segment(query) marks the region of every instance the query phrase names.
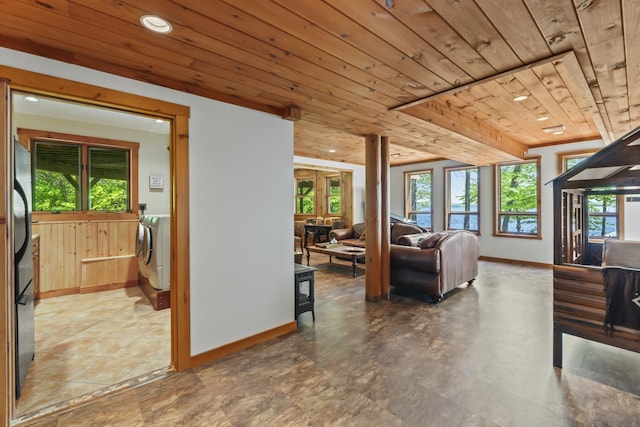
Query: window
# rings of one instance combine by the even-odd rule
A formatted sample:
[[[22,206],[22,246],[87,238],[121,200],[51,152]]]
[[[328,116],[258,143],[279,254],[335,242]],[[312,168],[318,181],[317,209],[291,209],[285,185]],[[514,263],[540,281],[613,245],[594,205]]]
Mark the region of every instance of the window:
[[[432,170],[425,171],[405,172],[405,216],[410,219],[415,220],[419,226],[432,229]]]
[[[93,212],[116,213],[131,213],[137,205],[137,160],[138,144],[134,143],[73,135],[27,130],[19,130],[20,139],[27,136],[32,158],[33,196],[34,213],[86,213]]]
[[[520,162],[495,165],[496,181],[496,235],[506,235],[526,237],[540,237],[540,224],[539,169],[539,159]]]
[[[335,176],[333,177],[327,177],[326,181],[327,195],[327,213],[332,214],[341,215],[341,181],[339,176]]]
[[[618,209],[617,196],[613,194],[600,194],[598,195],[585,193],[588,198],[588,237],[593,238],[618,237]]]
[[[586,192],[588,211],[588,238],[601,239],[607,237],[619,237],[620,224],[619,209],[619,198],[614,194],[592,194]],[[593,152],[581,152],[579,153],[568,153],[560,154],[562,165],[562,172],[570,169],[582,161],[590,157]],[[606,191],[606,188],[601,188],[596,190],[601,190]]]
[[[296,179],[296,214],[314,214],[315,212],[314,200],[315,200],[314,188],[315,184],[313,179]]]
[[[445,181],[447,202],[446,205],[446,229],[452,230],[461,229],[479,232],[479,167],[464,167],[462,168],[445,168]]]

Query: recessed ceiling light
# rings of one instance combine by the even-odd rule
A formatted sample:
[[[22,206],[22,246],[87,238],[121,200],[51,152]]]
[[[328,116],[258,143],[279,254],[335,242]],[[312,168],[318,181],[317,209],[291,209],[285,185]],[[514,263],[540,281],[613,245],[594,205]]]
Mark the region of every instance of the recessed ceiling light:
[[[542,117],[538,117],[537,120],[538,121],[545,121],[549,119],[549,117],[547,116],[540,116]]]
[[[141,24],[146,28],[152,31],[159,33],[170,33],[173,29],[171,24],[166,20],[160,17],[153,15],[143,15],[140,19]]]
[[[26,96],[23,98],[27,101],[32,102],[39,102],[39,99],[33,96]]]
[[[155,122],[158,123],[164,123],[164,120],[160,119],[155,119]]]
[[[546,133],[559,134],[564,132],[565,128],[565,126],[563,125],[557,125],[559,126],[554,126],[541,129]]]
[[[526,100],[529,97],[526,95],[523,95],[515,97],[514,96],[513,101],[514,101],[518,102]]]
[[[401,155],[399,153],[395,153],[390,156],[393,158],[399,158]]]
[[[329,151],[330,153],[334,153],[337,151],[334,149],[330,149]]]

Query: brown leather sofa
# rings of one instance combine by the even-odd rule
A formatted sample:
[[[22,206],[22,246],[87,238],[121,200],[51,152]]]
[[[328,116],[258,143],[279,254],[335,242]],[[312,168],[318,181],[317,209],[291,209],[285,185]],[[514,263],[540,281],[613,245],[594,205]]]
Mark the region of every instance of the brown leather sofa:
[[[391,223],[390,267],[391,285],[397,289],[420,293],[426,295],[436,302],[440,302],[446,293],[464,284],[473,282],[478,273],[479,244],[477,236],[469,231],[458,230],[432,233],[418,226],[404,223]],[[365,248],[366,236],[363,223],[358,223],[349,228],[332,230],[328,236],[344,245],[361,247]]]
[[[390,265],[391,285],[397,289],[426,294],[436,302],[440,301],[446,293],[467,282],[471,284],[478,274],[479,243],[476,235],[468,231],[459,230],[433,233],[422,233],[418,235],[407,235],[399,237],[396,244],[391,245],[390,258]]]
[[[329,236],[330,239],[336,239],[340,243],[347,246],[365,247],[365,240],[366,236],[364,223],[358,223],[349,228],[335,229],[330,231]],[[396,222],[398,223],[391,223],[391,234],[390,238],[391,244],[395,244],[401,236],[409,234],[424,233],[425,229],[416,225],[402,223]]]

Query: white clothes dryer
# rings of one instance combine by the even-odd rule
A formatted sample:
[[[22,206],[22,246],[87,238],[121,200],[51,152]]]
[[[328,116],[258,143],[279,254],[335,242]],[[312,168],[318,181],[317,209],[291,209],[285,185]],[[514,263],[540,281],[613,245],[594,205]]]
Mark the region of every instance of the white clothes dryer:
[[[138,258],[139,271],[140,275],[147,279],[149,285],[158,290],[170,290],[170,215],[145,215],[140,218],[140,223],[136,235],[136,254]]]

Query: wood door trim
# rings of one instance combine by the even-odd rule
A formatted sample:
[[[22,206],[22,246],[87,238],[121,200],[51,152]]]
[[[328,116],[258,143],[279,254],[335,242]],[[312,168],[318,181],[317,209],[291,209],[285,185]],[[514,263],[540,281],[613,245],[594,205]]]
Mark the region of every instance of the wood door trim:
[[[190,325],[190,286],[189,267],[190,263],[189,242],[189,204],[188,151],[189,136],[188,131],[190,107],[55,77],[4,66],[0,66],[0,78],[10,81],[10,89],[40,94],[147,115],[161,117],[172,121],[170,166],[171,192],[171,266],[171,281],[173,288],[171,294],[171,363],[176,370],[181,371],[191,368]],[[3,407],[0,417],[8,425],[13,412],[14,400],[10,375],[2,375],[0,382],[0,399],[8,404]],[[9,92],[7,85],[3,85],[0,108],[3,112],[3,118],[0,122],[0,128],[3,132],[2,141],[2,162],[8,151],[6,138],[9,134],[8,125],[9,112],[7,107]],[[7,312],[7,293],[0,290],[0,319],[11,320],[11,314]],[[5,373],[9,374],[10,361],[8,352],[1,352],[0,361]],[[0,338],[4,338],[8,330],[6,326],[0,332]],[[6,268],[7,263],[5,258],[3,274],[8,279]],[[4,197],[0,197],[2,204],[1,209],[6,210]],[[0,180],[4,183],[4,175]]]

